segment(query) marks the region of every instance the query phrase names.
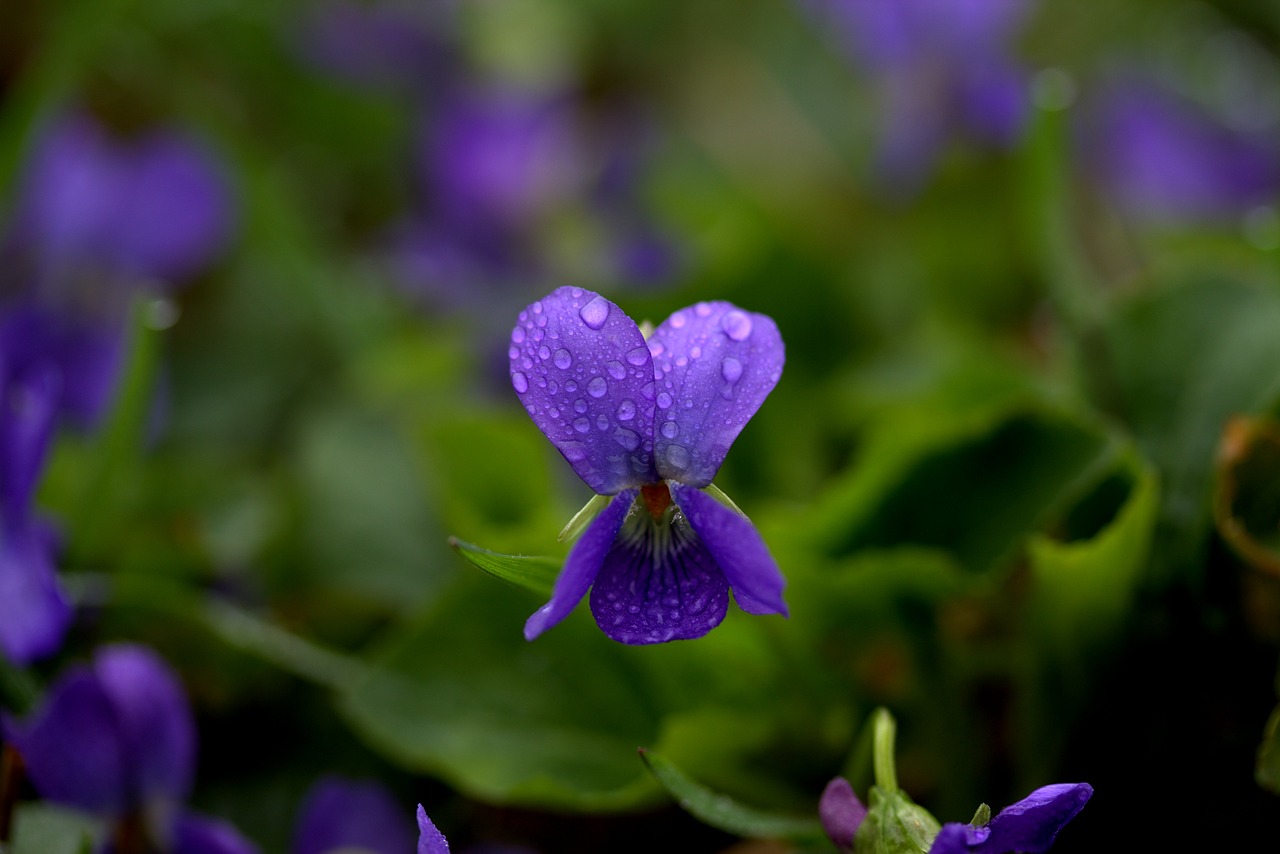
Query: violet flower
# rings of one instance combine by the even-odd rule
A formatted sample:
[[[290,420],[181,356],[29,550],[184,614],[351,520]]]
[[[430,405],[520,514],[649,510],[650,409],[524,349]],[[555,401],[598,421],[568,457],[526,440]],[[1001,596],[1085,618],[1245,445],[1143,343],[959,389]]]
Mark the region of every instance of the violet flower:
[[[374,854],[402,854],[412,849],[412,834],[404,821],[401,807],[384,787],[373,781],[357,781],[334,777],[326,777],[316,783],[305,797],[295,833],[292,848],[294,854],[324,854],[340,850],[358,850]]]
[[[1080,140],[1082,158],[1100,187],[1129,215],[1148,220],[1191,221],[1237,217],[1256,206],[1271,203],[1280,191],[1280,150],[1273,132],[1248,132],[1230,127],[1204,106],[1151,81],[1132,77],[1110,83],[1088,108]]]
[[[775,324],[768,316],[746,312],[726,302],[701,303],[674,313],[646,340],[636,323],[606,298],[583,289],[563,287],[527,307],[512,332],[509,352],[511,383],[535,423],[598,496],[587,507],[596,513],[569,554],[549,602],[528,619],[524,633],[529,640],[565,618],[590,588],[590,606],[597,623],[610,638],[631,645],[701,637],[723,620],[731,587],[739,607],[751,614],[788,613],[781,595],[785,582],[756,528],[710,484],[733,441],[778,381],[784,362],[784,346]]]
[[[41,476],[53,432],[59,385],[57,372],[48,365],[22,371],[7,356],[8,330],[0,325],[0,654],[22,666],[56,651],[71,620],[72,610],[58,583],[54,559],[55,544],[53,532],[33,515],[34,492]]]
[[[419,803],[416,814],[419,830],[419,837],[417,854],[449,854],[449,847],[447,841],[427,815],[423,806]]]
[[[91,665],[74,667],[60,676],[50,688],[41,705],[23,721],[3,718],[4,734],[23,757],[28,774],[41,797],[97,815],[111,823],[113,834],[107,849],[121,852],[157,849],[184,854],[248,854],[256,849],[227,824],[187,811],[183,805],[193,786],[196,746],[195,721],[177,677],[155,653],[144,647],[120,643],[99,649]]]
[[[804,6],[829,30],[877,87],[885,111],[876,169],[894,188],[914,190],[927,176],[945,143],[958,133],[1001,147],[1013,143],[1023,126],[1028,107],[1024,73],[1012,57],[1010,44],[1032,0],[802,0]]]
[[[1088,783],[1050,785],[1037,789],[1020,801],[1003,809],[985,825],[977,827],[970,824],[948,823],[943,825],[930,848],[930,854],[1037,854],[1050,849],[1059,831],[1081,811],[1094,791]]]

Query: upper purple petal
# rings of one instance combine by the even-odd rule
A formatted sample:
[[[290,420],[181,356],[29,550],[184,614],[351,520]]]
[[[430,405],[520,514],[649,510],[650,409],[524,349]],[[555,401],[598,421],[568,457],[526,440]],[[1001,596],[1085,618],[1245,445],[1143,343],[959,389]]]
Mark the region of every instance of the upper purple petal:
[[[713,557],[683,519],[655,521],[646,510],[636,512],[616,537],[591,588],[590,605],[597,624],[606,635],[619,642],[634,645],[651,644],[703,636],[722,621],[728,606],[728,582]]]
[[[672,483],[671,490],[673,498],[685,515],[690,525],[726,576],[739,607],[751,614],[789,613],[782,597],[785,580],[758,532],[750,520],[699,489]]]
[[[179,817],[175,825],[172,840],[172,851],[176,854],[256,854],[258,847],[246,839],[228,822],[186,811]]]
[[[420,803],[417,808],[417,820],[420,834],[418,844],[417,854],[449,854],[449,847],[447,841],[443,835],[436,827],[427,815],[423,807]]]
[[[102,648],[95,657],[94,671],[104,691],[112,702],[123,753],[130,767],[131,796],[139,802],[180,802],[189,794],[194,777],[196,746],[196,729],[193,715],[178,677],[160,657],[146,647],[126,643]]]
[[[78,667],[62,675],[51,687],[40,706],[23,722],[6,721],[6,733],[23,757],[27,771],[40,796],[52,801],[100,814],[119,816],[129,808],[130,773],[119,731],[119,723],[111,700],[94,674],[86,668]]]
[[[509,354],[512,385],[535,423],[572,465],[576,473],[597,493],[608,494],[658,480],[653,458],[654,392],[654,365],[638,326],[613,303],[590,291],[564,286],[521,312],[512,333]]]
[[[747,312],[727,302],[702,303],[673,313],[649,339],[656,382],[655,455],[658,473],[664,479],[700,487],[710,484],[735,438],[758,409],[780,377],[785,359],[784,345],[774,320],[762,314]]]
[[[1058,832],[1081,811],[1093,793],[1092,787],[1086,783],[1049,785],[1036,790],[1022,800],[1001,810],[989,823],[990,836],[972,849],[980,854],[1006,854],[1011,851],[1035,854],[1049,850]]]
[[[616,496],[587,527],[569,553],[555,584],[551,600],[527,619],[524,631],[526,639],[531,640],[566,617],[588,591],[600,570],[626,517],[631,510],[637,494],[636,490],[627,490]]]
[[[59,584],[53,558],[54,537],[36,521],[27,519],[17,523],[0,526],[0,651],[13,662],[24,665],[57,651],[73,616],[71,607]]]
[[[317,782],[305,798],[294,837],[293,854],[322,854],[338,849],[358,849],[374,854],[399,854],[411,850],[412,836],[410,828],[403,820],[403,810],[386,788],[374,781],[354,781],[330,776]]]
[[[28,516],[36,487],[42,474],[54,428],[55,416],[61,385],[59,372],[53,364],[42,362],[20,376],[8,376],[5,341],[0,340],[0,519],[12,524]]]
[[[825,787],[819,803],[819,813],[826,834],[837,847],[851,850],[856,832],[867,814],[867,809],[857,797],[850,783],[844,777],[835,777]]]

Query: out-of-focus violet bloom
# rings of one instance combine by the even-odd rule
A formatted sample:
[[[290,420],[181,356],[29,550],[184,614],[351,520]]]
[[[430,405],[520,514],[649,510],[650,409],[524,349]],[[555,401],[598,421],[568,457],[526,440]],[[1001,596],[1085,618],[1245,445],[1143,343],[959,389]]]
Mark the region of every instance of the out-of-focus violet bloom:
[[[959,131],[992,145],[1009,145],[1019,136],[1027,111],[1025,74],[1011,55],[1010,46],[1032,0],[801,0],[805,8],[835,35],[841,46],[877,85],[885,113],[876,169],[893,188],[914,190],[927,176],[944,144]]]
[[[857,830],[867,815],[867,809],[857,797],[850,783],[844,777],[836,777],[827,784],[819,802],[819,814],[825,832],[836,847],[843,851],[851,850]]]
[[[299,51],[312,65],[328,74],[356,84],[378,88],[402,88],[430,86],[439,82],[440,74],[447,66],[449,57],[448,36],[452,28],[452,3],[362,3],[342,1],[323,3],[312,9],[300,25]]]
[[[0,256],[9,273],[0,297],[4,358],[24,370],[41,363],[52,365],[60,379],[59,413],[76,426],[93,427],[112,401],[124,351],[129,306],[137,293],[162,292],[205,269],[225,247],[232,231],[232,199],[223,173],[208,152],[193,139],[169,129],[154,130],[127,140],[115,138],[87,114],[70,112],[51,119],[33,141],[9,227],[0,243]]]
[[[1280,191],[1280,149],[1273,127],[1269,133],[1239,131],[1216,118],[1209,109],[1155,82],[1134,76],[1110,83],[1087,109],[1080,141],[1083,161],[1101,188],[1129,215],[1149,220],[1190,221],[1237,217],[1255,206],[1273,202]]]
[[[58,583],[54,561],[55,539],[52,531],[35,516],[33,508],[35,490],[42,473],[54,427],[59,381],[57,372],[49,366],[37,366],[27,369],[7,357],[8,330],[0,325],[0,654],[21,666],[56,651],[71,620],[72,610]]]
[[[427,815],[423,806],[419,804],[416,812],[419,831],[417,854],[449,854],[449,847],[447,841]]]
[[[195,721],[177,677],[155,653],[142,646],[124,644],[101,647],[91,666],[77,666],[67,671],[51,686],[41,705],[22,722],[4,717],[5,736],[18,749],[38,793],[46,799],[92,813],[112,822],[118,839],[141,831],[153,847],[182,854],[238,854],[256,849],[227,824],[189,812],[183,805],[193,786],[196,746]]]
[[[1039,854],[1050,849],[1059,831],[1081,811],[1093,793],[1092,787],[1086,783],[1048,785],[1036,790],[1022,800],[1003,809],[984,826],[978,827],[969,824],[949,823],[943,825],[930,848],[930,854]]]
[[[785,358],[783,341],[772,319],[722,302],[701,303],[674,313],[646,340],[636,323],[610,301],[591,291],[564,287],[525,308],[512,332],[509,349],[511,382],[527,412],[587,485],[606,500],[592,502],[600,510],[571,550],[548,603],[528,618],[524,635],[532,639],[564,618],[590,589],[590,607],[600,628],[610,637],[626,644],[645,644],[700,637],[722,622],[731,588],[741,609],[753,614],[788,613],[781,595],[785,581],[757,530],[740,511],[723,503],[711,483],[732,443],[780,378]]]
[[[358,781],[335,777],[328,777],[316,782],[304,800],[293,841],[293,854],[324,854],[337,851],[358,850],[374,854],[399,854],[411,850],[413,840],[411,830],[405,821],[402,808],[382,785],[373,781]]]

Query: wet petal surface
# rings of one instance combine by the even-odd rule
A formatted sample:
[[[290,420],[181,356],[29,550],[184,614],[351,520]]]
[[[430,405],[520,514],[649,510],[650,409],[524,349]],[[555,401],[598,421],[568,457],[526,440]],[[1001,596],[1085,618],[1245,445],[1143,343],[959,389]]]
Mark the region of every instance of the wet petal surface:
[[[512,333],[509,350],[511,383],[530,417],[570,463],[581,479],[598,493],[609,494],[658,480],[653,460],[654,390],[652,359],[637,325],[615,305],[595,293],[575,288],[561,288],[522,311]]]
[[[527,620],[524,631],[526,639],[532,640],[568,615],[590,588],[606,558],[621,527],[634,502],[637,492],[629,489],[616,496],[610,503],[588,526],[570,552],[556,581],[551,600],[536,612]]]
[[[765,315],[744,311],[726,302],[701,303],[674,313],[655,331],[649,342],[655,374],[654,454],[658,473],[662,478],[700,487],[710,483],[737,436],[779,380],[785,359],[784,345],[775,323]]]
[[[611,639],[634,646],[703,636],[723,620],[728,604],[728,581],[706,548],[683,519],[671,525],[667,520],[655,520],[642,508],[630,519],[615,540],[591,589],[590,605],[598,625]]]
[[[744,611],[754,614],[789,613],[782,597],[785,580],[759,533],[749,519],[729,508],[699,489],[672,483],[671,495],[687,518],[689,524],[723,572],[733,590],[735,600]]]

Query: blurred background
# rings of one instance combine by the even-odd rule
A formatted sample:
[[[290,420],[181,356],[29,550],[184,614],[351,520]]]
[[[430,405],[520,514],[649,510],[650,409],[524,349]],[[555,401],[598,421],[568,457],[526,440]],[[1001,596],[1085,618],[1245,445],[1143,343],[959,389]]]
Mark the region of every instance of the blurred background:
[[[0,584],[5,711],[28,715],[58,676],[116,641],[146,644],[177,673],[196,717],[200,744],[190,804],[233,825],[264,852],[293,851],[304,796],[326,775],[376,782],[399,804],[406,832],[421,801],[458,851],[498,842],[547,851],[725,850],[743,843],[686,815],[647,773],[635,748],[653,748],[701,783],[758,809],[811,817],[827,779],[844,772],[864,797],[871,778],[863,724],[878,705],[897,717],[900,785],[942,821],[967,821],[982,800],[997,809],[1048,783],[1089,781],[1097,792],[1056,850],[1274,847],[1280,773],[1276,726],[1280,575],[1280,6],[1267,0],[782,0],[658,3],[635,0],[334,1],[7,0],[0,14],[0,380],[8,582]],[[584,607],[532,644],[520,632],[543,598],[480,573],[449,548],[450,535],[500,552],[564,556],[555,534],[591,494],[525,415],[507,380],[506,340],[521,308],[566,283],[601,292],[638,321],[717,298],[775,318],[788,348],[783,379],[730,453],[717,481],[760,528],[788,580],[789,619],[731,614],[705,639],[626,648],[602,636]],[[81,827],[25,780],[16,788],[16,820]],[[41,440],[21,432],[34,400],[45,408]],[[12,557],[35,528],[42,559]]]

